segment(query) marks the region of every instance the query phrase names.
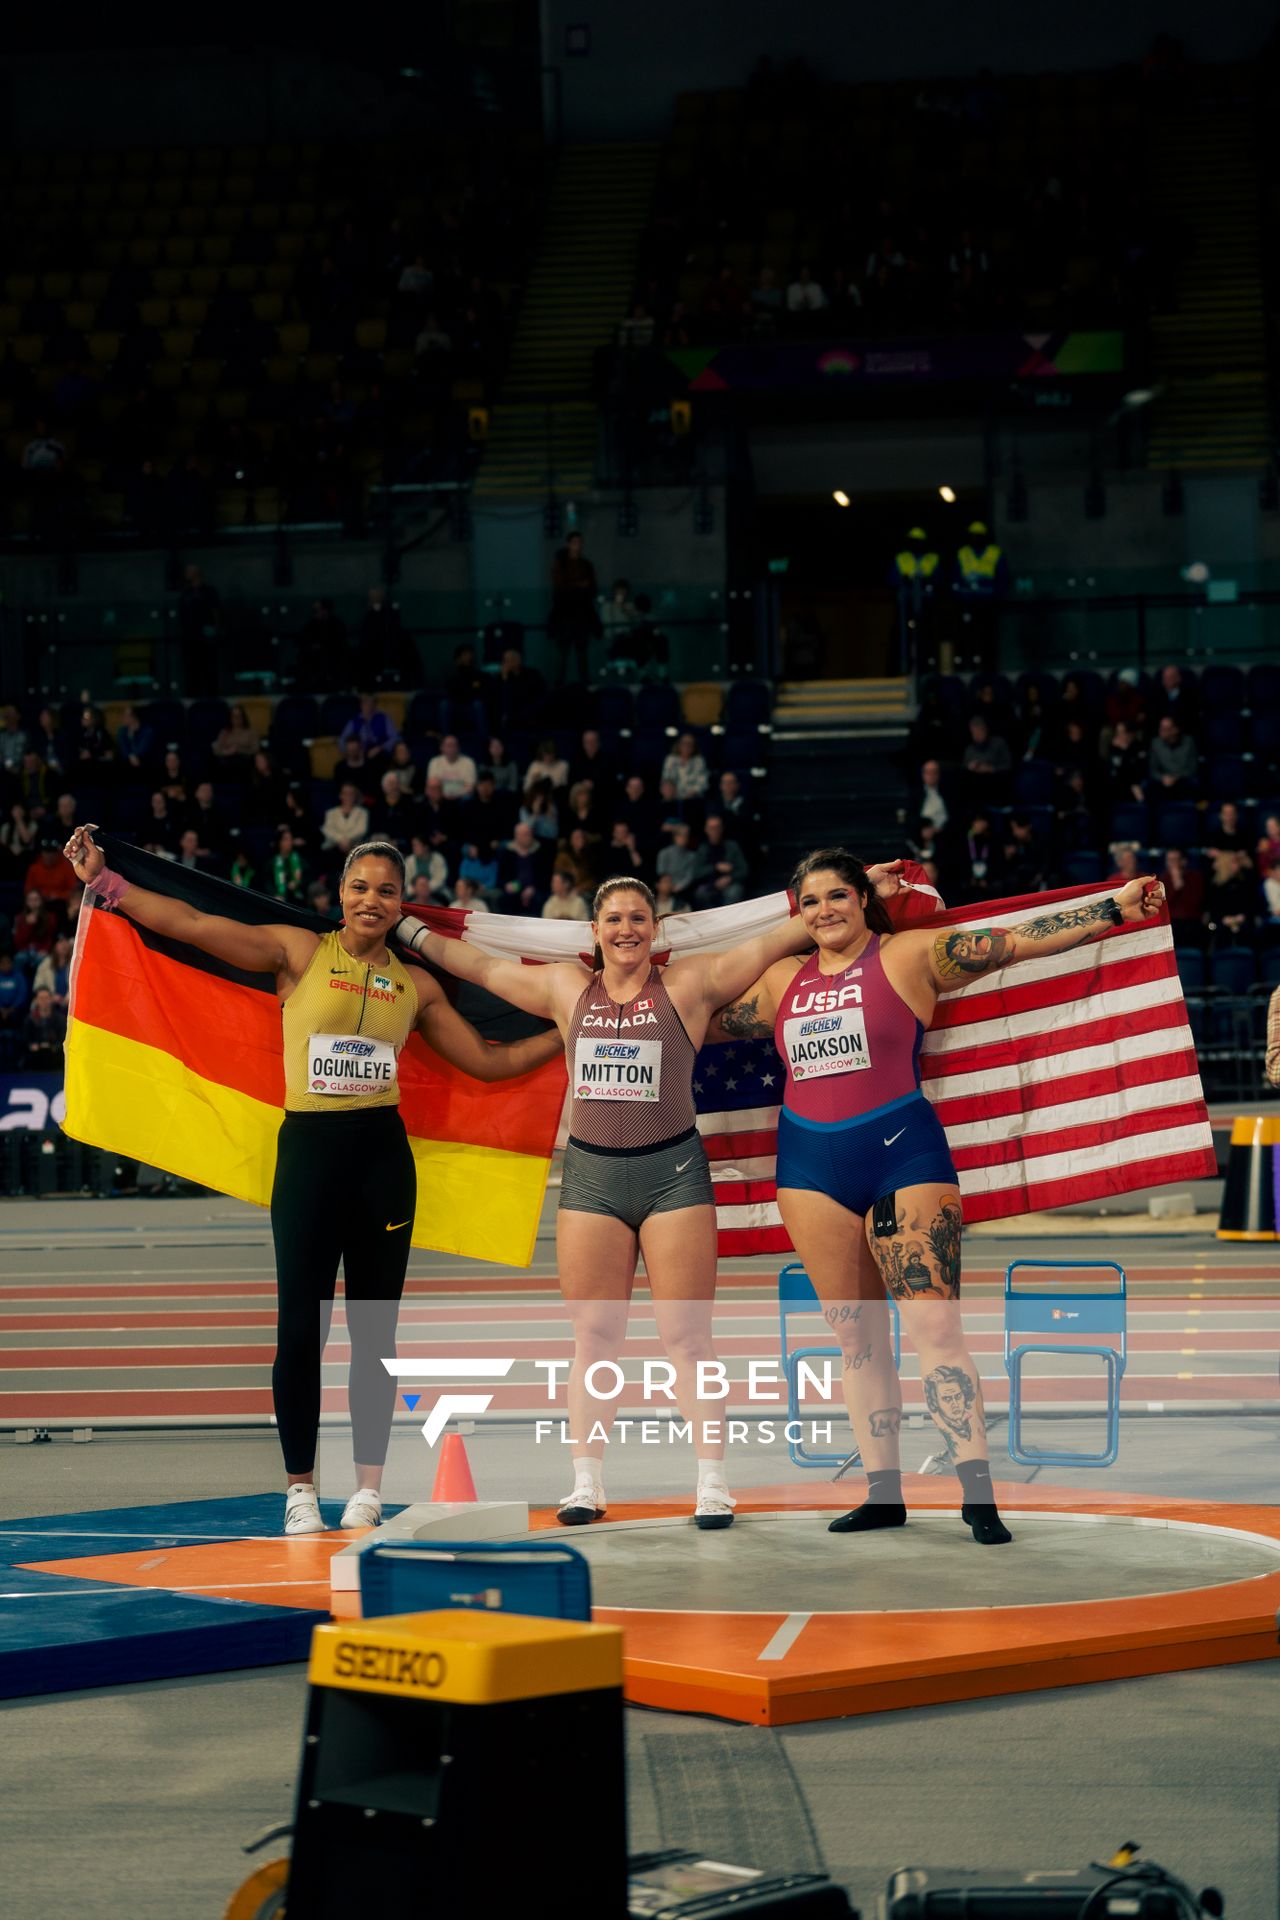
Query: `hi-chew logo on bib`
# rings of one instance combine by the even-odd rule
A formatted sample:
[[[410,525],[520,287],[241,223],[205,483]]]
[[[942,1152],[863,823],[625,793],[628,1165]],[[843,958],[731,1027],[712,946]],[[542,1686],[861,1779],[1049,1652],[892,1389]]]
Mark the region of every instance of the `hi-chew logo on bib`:
[[[654,1101],[660,1097],[661,1042],[604,1040],[582,1036],[576,1041],[574,1071],[574,1094],[579,1100]]]
[[[846,1006],[817,1016],[785,1019],[783,1026],[783,1041],[793,1079],[800,1081],[871,1068],[865,1025],[861,1009]]]
[[[310,1091],[324,1095],[355,1096],[387,1092],[396,1085],[396,1053],[391,1043],[357,1036],[322,1034],[311,1034],[308,1044],[308,1082]]]

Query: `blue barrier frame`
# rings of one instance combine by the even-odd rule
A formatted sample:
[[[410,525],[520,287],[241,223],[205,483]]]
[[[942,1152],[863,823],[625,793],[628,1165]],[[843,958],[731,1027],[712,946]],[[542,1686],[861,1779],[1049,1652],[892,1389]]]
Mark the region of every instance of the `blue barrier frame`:
[[[801,1420],[798,1378],[799,1365],[802,1360],[842,1358],[842,1349],[837,1345],[791,1349],[788,1343],[787,1319],[790,1313],[822,1311],[822,1306],[812,1282],[802,1264],[797,1262],[783,1266],[778,1276],[780,1346],[787,1389],[787,1425]],[[812,1469],[844,1465],[850,1457],[848,1452],[820,1452],[807,1449],[802,1442],[788,1438],[788,1450],[792,1465]],[[896,1302],[889,1300],[893,1334],[894,1368],[900,1367],[901,1347],[900,1317]]]
[[[1009,1263],[1005,1274],[1004,1361],[1009,1383],[1008,1451],[1011,1461],[1024,1466],[1056,1465],[1098,1468],[1114,1465],[1119,1449],[1120,1386],[1127,1364],[1127,1275],[1119,1263],[1109,1260],[1081,1261],[1020,1259]],[[1034,1353],[1059,1354],[1065,1352],[1086,1354],[1103,1359],[1106,1379],[1106,1439],[1102,1450],[1095,1453],[1029,1446],[1022,1436],[1022,1367],[1026,1355]],[[1105,1291],[1085,1292],[1017,1289],[1012,1276],[1019,1269],[1081,1272],[1103,1270],[1116,1274],[1119,1284]],[[1119,1346],[1063,1346],[1060,1342],[1031,1341],[1013,1345],[1014,1332],[1049,1332],[1061,1321],[1072,1321],[1072,1332],[1119,1333]]]

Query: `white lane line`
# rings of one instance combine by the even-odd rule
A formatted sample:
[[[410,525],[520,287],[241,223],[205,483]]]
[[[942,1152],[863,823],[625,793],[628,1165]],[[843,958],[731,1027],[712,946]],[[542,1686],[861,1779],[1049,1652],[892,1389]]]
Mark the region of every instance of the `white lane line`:
[[[757,1658],[760,1661],[782,1659],[790,1652],[803,1631],[813,1617],[812,1613],[797,1613],[789,1613]]]

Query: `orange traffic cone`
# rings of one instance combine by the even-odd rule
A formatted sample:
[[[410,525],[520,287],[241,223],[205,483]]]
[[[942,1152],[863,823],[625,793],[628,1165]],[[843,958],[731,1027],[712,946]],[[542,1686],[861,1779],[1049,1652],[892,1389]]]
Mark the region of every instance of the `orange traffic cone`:
[[[437,1503],[453,1503],[476,1502],[478,1498],[470,1468],[463,1438],[454,1431],[444,1437],[431,1499]]]

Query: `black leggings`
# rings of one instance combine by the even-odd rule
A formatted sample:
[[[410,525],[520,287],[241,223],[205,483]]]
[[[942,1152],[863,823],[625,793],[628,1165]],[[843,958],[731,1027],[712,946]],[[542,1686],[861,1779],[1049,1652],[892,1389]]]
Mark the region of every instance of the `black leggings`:
[[[348,1397],[353,1429],[353,1458],[361,1466],[385,1462],[397,1383],[380,1363],[395,1353],[396,1320],[405,1278],[417,1192],[415,1165],[398,1109],[385,1107],[368,1112],[287,1113],[279,1133],[271,1212],[278,1281],[277,1349],[272,1374],[273,1398],[286,1471],[291,1477],[314,1470],[321,1403],[321,1359],[331,1320],[339,1260],[344,1268],[344,1293],[351,1348]]]

